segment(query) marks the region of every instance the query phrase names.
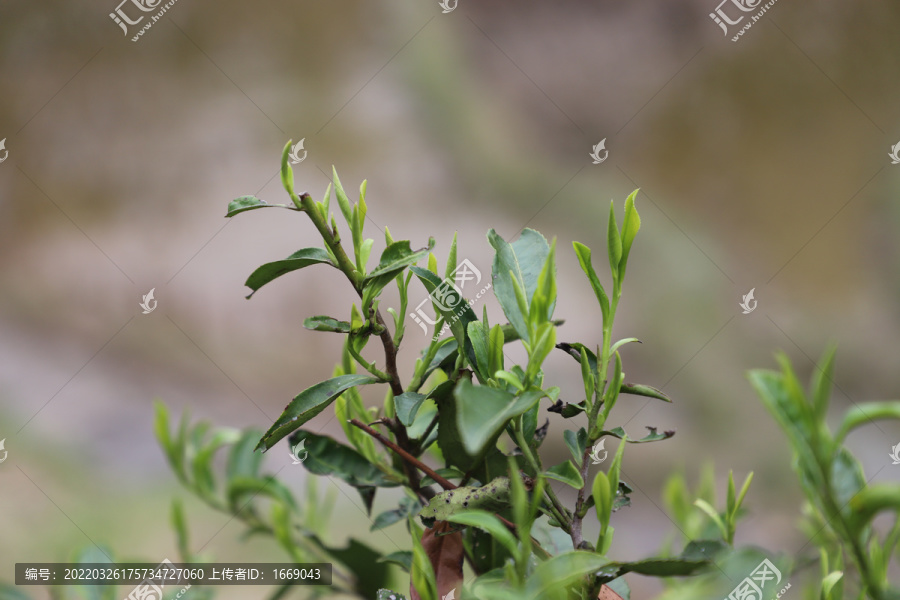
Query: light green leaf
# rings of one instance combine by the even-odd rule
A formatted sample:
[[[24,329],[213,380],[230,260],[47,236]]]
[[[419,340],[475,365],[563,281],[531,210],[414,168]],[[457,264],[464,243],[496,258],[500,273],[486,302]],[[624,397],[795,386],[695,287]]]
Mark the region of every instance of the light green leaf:
[[[365,281],[370,281],[377,278],[385,276],[395,276],[407,267],[414,264],[426,256],[434,246],[434,238],[429,238],[429,242],[427,247],[416,250],[412,250],[408,240],[397,241],[388,246],[382,253],[379,263],[373,271],[367,276]]]
[[[380,382],[376,378],[360,375],[352,374],[339,376],[314,385],[297,395],[288,405],[283,413],[262,437],[257,445],[256,449],[268,450],[278,441],[297,429],[324,410],[344,391],[353,387]]]
[[[613,502],[613,498],[610,487],[609,479],[603,471],[598,471],[592,485],[592,496],[594,500],[596,513],[601,526],[601,534],[605,533],[608,526],[612,510]]]
[[[289,195],[294,196],[294,177],[292,169],[288,161],[290,154],[290,149],[292,144],[292,140],[289,140],[284,147],[281,160],[281,180],[284,188],[288,193]]]
[[[231,217],[243,212],[260,208],[274,207],[285,208],[297,211],[295,207],[283,204],[270,204],[254,196],[249,195],[240,197],[230,202],[227,209],[226,218]]]
[[[823,366],[815,371],[812,378],[810,388],[815,412],[822,419],[826,414],[834,376],[834,363],[836,351],[836,346],[832,345],[824,352],[821,362]]]
[[[575,431],[569,430],[564,431],[564,440],[566,445],[572,454],[576,464],[579,464],[583,459],[587,441],[587,434],[585,429],[581,428],[577,433]]]
[[[619,267],[622,256],[623,249],[615,214],[614,205],[611,200],[608,224],[608,236],[607,236],[609,260],[612,274],[615,282],[618,282],[617,289],[620,284],[619,273]]]
[[[351,329],[350,323],[345,321],[341,321],[332,317],[321,315],[306,318],[303,324],[304,328],[311,330],[320,331],[340,333],[350,333]]]
[[[256,269],[248,278],[245,285],[253,290],[246,298],[249,298],[264,285],[285,274],[315,264],[327,264],[334,266],[325,250],[320,248],[304,248],[294,253],[284,260],[267,263]]]
[[[835,439],[836,443],[841,443],[849,432],[863,425],[879,420],[896,419],[900,419],[900,401],[891,401],[889,402],[868,402],[856,404],[846,412]]]
[[[352,211],[350,201],[343,188],[335,168],[333,167],[333,184],[337,198],[340,210],[349,225],[352,223]]]
[[[624,281],[625,273],[628,259],[634,238],[637,234],[641,224],[641,219],[634,205],[634,200],[639,190],[636,190],[630,194],[626,200],[624,217],[622,229],[622,255],[619,270],[619,282]]]
[[[553,557],[537,566],[527,582],[527,597],[531,600],[538,600],[550,596],[551,592],[559,590],[575,583],[585,575],[599,570],[609,563],[608,559],[597,554],[583,551],[571,551]]]
[[[472,509],[450,515],[446,520],[455,523],[478,528],[483,530],[490,534],[493,538],[507,548],[511,554],[515,555],[517,551],[517,543],[516,539],[499,519],[495,515],[483,510]]]
[[[546,470],[545,475],[546,477],[560,481],[576,489],[580,489],[584,486],[584,481],[578,469],[573,465],[571,461],[567,460]]]
[[[579,242],[573,242],[573,246],[580,265],[587,277],[598,301],[600,306],[604,325],[608,321],[609,307],[609,299],[592,265],[590,248]]]

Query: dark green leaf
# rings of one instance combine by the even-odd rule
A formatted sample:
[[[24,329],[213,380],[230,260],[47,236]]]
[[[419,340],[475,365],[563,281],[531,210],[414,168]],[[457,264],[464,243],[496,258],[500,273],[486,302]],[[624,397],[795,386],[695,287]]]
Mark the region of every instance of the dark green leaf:
[[[313,264],[328,264],[334,266],[325,250],[320,248],[304,248],[294,253],[284,260],[267,263],[256,269],[244,284],[253,290],[246,298],[249,298],[264,285],[285,274]]]
[[[324,410],[342,393],[348,389],[358,386],[379,382],[379,380],[368,376],[351,374],[336,377],[314,385],[297,395],[286,407],[283,413],[263,436],[255,448],[268,450],[280,440],[303,425]]]
[[[679,558],[691,561],[700,561],[704,560],[709,561],[714,560],[717,555],[728,550],[729,548],[728,544],[721,540],[699,540],[690,542],[686,545]]]
[[[400,484],[390,479],[379,469],[354,449],[338,442],[331,437],[315,434],[305,430],[299,430],[291,436],[290,441],[292,446],[305,441],[305,447],[308,453],[307,457],[303,462],[303,466],[313,474],[328,476],[336,476],[352,486],[357,487],[392,487]]]
[[[624,383],[620,387],[620,393],[643,396],[657,399],[671,403],[672,401],[666,394],[654,387],[640,384]]]
[[[395,551],[378,559],[378,562],[395,564],[399,566],[405,571],[409,573],[411,569],[412,559],[412,551]],[[398,595],[397,598],[403,598],[402,596]]]
[[[351,329],[351,324],[346,321],[342,321],[328,316],[321,315],[306,318],[303,325],[305,329],[320,331],[340,333],[350,333]]]
[[[580,489],[584,486],[584,481],[578,469],[573,465],[571,461],[567,460],[546,470],[545,473],[546,477],[560,481],[576,489]]]
[[[376,516],[370,528],[370,531],[376,531],[385,528],[406,518],[410,514],[417,514],[421,506],[419,502],[405,497],[401,502],[399,508],[383,512]]]
[[[566,445],[572,454],[576,464],[580,464],[584,457],[587,441],[587,431],[583,428],[582,428],[576,433],[575,431],[569,430],[564,431],[564,440]]]
[[[379,263],[373,271],[366,277],[365,281],[368,282],[380,277],[386,276],[390,276],[391,279],[407,267],[413,265],[427,255],[430,250],[434,247],[434,239],[430,237],[428,247],[413,251],[408,240],[394,242],[385,249],[382,254]]]
[[[515,396],[509,392],[484,386],[475,386],[463,379],[453,390],[457,405],[457,421],[462,442],[467,452],[474,455],[480,454],[491,440],[503,430],[508,420],[525,412],[543,397],[542,391],[531,391]]]
[[[675,432],[670,430],[659,434],[656,427],[646,426],[650,433],[642,439],[633,439],[629,437],[626,441],[629,443],[642,443],[658,441],[667,439],[673,436]],[[626,439],[626,433],[622,427],[617,427],[607,431],[605,430],[600,432],[601,436],[607,435],[621,439]]]
[[[387,589],[379,589],[375,600],[406,600],[405,596]],[[409,572],[411,565],[412,557],[411,559],[411,552],[410,555],[409,561],[410,565],[405,571]],[[383,561],[384,557],[382,559],[378,559]],[[392,562],[397,562],[395,561],[389,561]]]
[[[269,204],[262,200],[254,196],[242,196],[230,202],[228,206],[226,217],[231,217],[239,213],[260,208],[271,207],[275,207],[286,208],[292,210],[298,210],[294,207],[283,204]]]
[[[355,576],[354,592],[364,598],[371,598],[376,597],[378,590],[390,584],[390,571],[387,563],[381,561],[382,555],[368,546],[352,538],[346,548],[337,548],[328,546],[315,535],[308,535],[307,538],[344,565],[347,571]]]
[[[477,317],[466,299],[461,296],[459,290],[451,283],[445,280],[441,280],[429,270],[411,266],[411,270],[421,281],[430,295],[433,305],[449,326],[458,346],[465,348],[466,357],[471,364],[475,364],[474,351],[467,335],[467,327],[470,322],[477,321]]]
[[[416,392],[404,392],[404,393],[394,397],[394,401],[396,414],[401,423],[407,427],[411,426],[420,407],[425,400],[427,396]]]

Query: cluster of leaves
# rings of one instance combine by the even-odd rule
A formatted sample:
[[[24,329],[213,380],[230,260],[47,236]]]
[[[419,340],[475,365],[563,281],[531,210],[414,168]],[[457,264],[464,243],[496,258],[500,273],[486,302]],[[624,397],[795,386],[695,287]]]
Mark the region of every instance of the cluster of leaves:
[[[574,252],[598,300],[602,322],[602,338],[596,346],[558,340],[559,321],[552,319],[557,297],[555,244],[528,228],[511,244],[491,229],[487,238],[494,250],[491,286],[508,324],[490,324],[485,306],[480,319],[452,279],[458,267],[455,236],[441,277],[432,239],[415,251],[408,240],[394,241],[385,228],[385,248],[373,269],[367,264],[375,242],[364,237],[366,182],[360,186],[358,202],[351,202],[336,173],[321,203],[294,191],[293,173],[287,160],[288,143],[282,157],[281,181],[293,204],[272,206],[255,197],[242,197],[230,203],[227,216],[274,206],[307,214],[325,245],[301,249],[285,259],[260,266],[246,281],[253,293],[281,275],[319,263],[341,270],[361,300],[349,307],[349,319],[324,314],[306,319],[306,328],[345,335],[344,355],[331,378],[300,392],[259,440],[257,448],[267,450],[289,435],[291,444],[304,443],[310,457],[303,463],[312,473],[336,477],[356,488],[370,510],[377,488],[402,486],[407,492],[398,508],[374,517],[374,528],[405,522],[413,540],[409,561],[412,597],[434,600],[461,586],[465,561],[476,578],[459,593],[464,597],[565,597],[570,592],[595,594],[606,584],[628,596],[621,574],[632,572],[663,576],[690,574],[706,564],[703,560],[673,557],[618,564],[607,557],[613,538],[612,513],[630,502],[630,486],[620,478],[625,444],[665,440],[675,432],[658,433],[654,427],[643,439],[631,439],[621,427],[608,427],[609,416],[622,395],[631,394],[671,401],[658,389],[625,381],[619,348],[638,339],[613,340],[612,331],[631,248],[641,224],[632,193],[627,199],[621,228],[611,204],[606,238],[611,280],[609,293],[592,265],[590,248],[576,241]],[[415,361],[411,381],[401,382],[395,360],[403,338],[409,287],[415,277],[429,296],[438,317],[436,332],[448,325],[451,337],[434,336]],[[560,387],[545,384],[543,366],[555,348],[573,357],[581,369],[584,399],[568,404],[560,400]],[[545,409],[584,425],[560,432],[573,459],[545,467],[538,450],[548,434],[549,421],[540,425],[542,400]],[[622,440],[607,472],[588,478],[591,448],[607,436]],[[302,428],[332,404],[350,445]],[[537,521],[562,531],[572,542],[568,550],[554,556],[530,535]],[[383,407],[366,407],[358,388],[385,383],[388,388]],[[396,283],[400,300],[399,310],[387,309],[394,319],[391,328],[381,315],[382,291]],[[331,205],[332,189],[349,231],[352,250],[346,250]],[[383,367],[362,353],[372,337],[380,339],[384,354]],[[575,489],[575,506],[564,506],[550,482],[560,482]],[[520,364],[509,364],[503,346],[519,341],[527,358]],[[597,541],[584,539],[583,522],[589,514],[596,515],[600,528]],[[427,465],[428,457],[443,462],[437,469]],[[432,488],[436,483],[446,490],[438,494]]]
[[[826,422],[834,369],[834,347],[825,353],[810,383],[808,392],[804,392],[786,356],[777,356],[782,371],[756,370],[749,373],[750,381],[769,410],[783,429],[794,452],[794,467],[806,499],[804,529],[819,548],[819,562],[822,573],[820,595],[821,600],[842,600],[846,598],[870,598],[874,600],[898,600],[900,589],[888,581],[889,565],[900,541],[900,483],[868,484],[861,465],[844,445],[847,435],[856,428],[880,419],[900,419],[900,401],[859,403],[845,413],[835,434]],[[886,534],[879,536],[873,528],[874,517],[885,511],[893,514],[894,524]],[[852,567],[857,576],[845,586],[844,567]]]

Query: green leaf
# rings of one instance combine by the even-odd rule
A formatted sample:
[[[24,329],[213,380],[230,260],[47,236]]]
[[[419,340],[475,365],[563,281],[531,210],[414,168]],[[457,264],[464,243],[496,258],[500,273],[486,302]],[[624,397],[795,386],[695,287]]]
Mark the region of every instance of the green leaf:
[[[471,321],[467,327],[467,333],[473,348],[476,363],[474,367],[483,380],[493,379],[493,371],[490,370],[489,350],[489,331],[486,325],[479,321]]]
[[[337,548],[326,545],[318,536],[312,535],[304,536],[324,550],[338,561],[347,567],[346,571],[356,576],[352,592],[364,598],[374,598],[380,589],[390,584],[390,570],[387,564],[381,561],[382,555],[375,550],[351,537],[346,548]]]
[[[829,598],[832,591],[837,584],[843,577],[843,571],[835,571],[828,574],[822,581],[822,598]]]
[[[900,401],[892,401],[888,402],[868,402],[856,404],[846,412],[835,439],[836,443],[841,443],[845,438],[849,432],[861,426],[877,420],[896,419],[900,419]]]
[[[249,429],[242,432],[241,437],[230,449],[225,471],[227,480],[239,476],[255,477],[258,473],[263,459],[263,454],[254,451],[254,447],[259,439],[261,432],[253,429]]]
[[[546,477],[560,481],[576,489],[580,489],[584,486],[584,481],[578,469],[573,465],[571,461],[567,460],[546,470],[545,473]]]
[[[679,556],[679,558],[690,561],[710,561],[720,554],[726,552],[730,549],[729,545],[720,540],[699,540],[689,542]]]
[[[640,384],[627,383],[623,383],[620,387],[620,393],[643,396],[658,399],[670,403],[673,401],[666,394],[654,387]]]
[[[434,238],[429,238],[429,242],[427,247],[412,251],[409,240],[398,241],[391,244],[383,251],[379,263],[376,267],[365,279],[366,282],[379,278],[385,277],[389,277],[388,281],[405,269],[405,268],[414,264],[426,256],[434,246]]]
[[[527,598],[534,600],[550,597],[552,593],[575,583],[587,574],[597,571],[609,563],[608,559],[597,554],[583,551],[571,551],[553,557],[537,566],[532,574],[528,579],[526,586]]]
[[[190,562],[191,557],[190,552],[189,536],[185,518],[183,506],[180,500],[176,499],[172,501],[171,518],[172,527],[176,535],[176,543],[179,551],[179,555],[183,562]]]
[[[639,190],[636,190],[630,194],[626,200],[624,217],[622,229],[622,255],[619,268],[619,282],[624,281],[625,273],[628,259],[633,241],[637,234],[641,224],[641,219],[634,205],[634,200]]]
[[[592,485],[592,496],[594,500],[596,513],[601,526],[601,534],[604,534],[609,524],[611,514],[613,505],[613,498],[611,492],[609,479],[603,471],[598,471]]]
[[[648,435],[640,439],[633,439],[629,437],[625,440],[629,443],[643,443],[659,441],[671,438],[676,433],[673,431],[666,431],[663,433],[658,433],[656,427],[647,426],[646,428],[651,432]],[[605,430],[600,432],[600,436],[604,436],[606,435],[622,439],[626,439],[627,434],[622,427],[617,427],[611,430]]]
[[[613,202],[611,200],[608,224],[608,237],[607,235],[609,262],[614,280],[617,290],[621,282],[619,278],[619,267],[621,260],[623,251],[622,242],[617,224]]]
[[[380,513],[374,520],[369,531],[376,531],[387,527],[402,520],[406,519],[408,515],[418,513],[421,507],[420,503],[416,500],[405,498],[400,502],[399,508]]]
[[[398,481],[390,479],[379,469],[354,449],[340,443],[328,436],[320,435],[304,430],[298,430],[290,439],[292,446],[303,442],[308,453],[307,457],[303,462],[303,466],[313,474],[327,476],[335,476],[341,479],[353,487],[394,487],[399,485]]]
[[[284,188],[288,193],[289,195],[294,196],[294,179],[293,172],[288,160],[290,153],[290,148],[293,140],[289,140],[286,144],[283,149],[281,160],[281,180]]]
[[[709,566],[709,562],[705,560],[687,560],[679,558],[674,559],[666,558],[657,558],[631,562],[609,564],[608,568],[616,567],[616,578],[628,573],[635,573],[657,577],[680,577],[689,576]]]
[[[822,419],[826,415],[834,374],[834,363],[836,351],[836,346],[832,345],[825,351],[821,360],[822,366],[815,371],[810,385],[815,413]]]
[[[333,166],[333,184],[340,209],[348,224],[352,223],[352,212],[350,202],[342,186],[335,168]]]
[[[295,207],[283,204],[270,204],[252,195],[243,196],[231,201],[228,206],[226,218],[231,217],[243,212],[260,208],[274,207],[285,208],[297,211]]]
[[[346,321],[341,321],[332,317],[322,315],[318,315],[305,319],[303,324],[304,328],[311,330],[320,331],[340,333],[350,333],[351,329],[351,324]]]
[[[470,509],[463,512],[450,515],[446,520],[450,522],[478,528],[487,532],[497,541],[507,548],[511,554],[515,555],[517,551],[517,540],[502,522],[493,514],[484,510],[474,509]]]
[[[315,264],[327,264],[334,266],[325,250],[320,248],[304,248],[294,253],[285,259],[264,264],[255,270],[244,284],[253,290],[246,298],[249,298],[264,285],[285,274]]]
[[[394,397],[395,408],[397,417],[403,425],[407,427],[411,426],[415,419],[417,413],[420,407],[425,400],[427,396],[416,392],[405,392]]]
[[[378,379],[362,375],[351,374],[336,377],[314,385],[297,395],[287,406],[282,414],[262,437],[256,447],[257,450],[261,448],[268,450],[281,439],[297,429],[317,415],[330,405],[338,396],[346,390],[357,386],[378,383]]]
[[[297,508],[296,502],[290,490],[280,481],[271,475],[260,478],[242,476],[238,476],[228,481],[225,495],[232,512],[236,513],[250,505],[256,498],[268,498],[284,506],[286,510],[291,511]]]
[[[427,290],[435,308],[449,325],[458,346],[464,348],[466,357],[470,362],[474,364],[474,353],[467,334],[467,327],[470,322],[477,321],[477,317],[468,302],[460,296],[459,291],[455,286],[445,280],[440,280],[433,272],[412,265],[411,271],[416,274]]]
[[[488,442],[501,432],[509,420],[524,413],[544,395],[539,391],[529,391],[515,396],[509,392],[483,386],[474,386],[466,379],[457,384],[453,394],[457,404],[457,421],[463,445],[469,454],[478,455],[483,451]]]
[[[573,246],[580,265],[587,277],[598,301],[600,306],[604,325],[608,321],[609,309],[609,299],[592,265],[590,248],[579,242],[573,242]]]
[[[488,231],[488,239],[495,252],[492,271],[494,293],[509,321],[523,340],[528,341],[528,330],[526,324],[527,306],[534,294],[540,273],[551,249],[545,238],[536,231],[526,228],[515,242],[510,244],[505,241],[492,229]],[[521,309],[516,297],[514,281],[518,283],[524,293],[526,304],[525,311]]]
[[[723,538],[728,538],[728,532],[724,522],[716,509],[703,499],[698,498],[694,500],[694,504],[710,517],[722,533]]]
[[[577,465],[582,461],[586,447],[587,441],[587,431],[582,427],[577,433],[571,430],[566,430],[564,433],[564,440],[574,459]]]
[[[377,562],[386,563],[392,563],[399,566],[408,573],[410,572],[412,561],[412,551],[395,551],[378,559]],[[403,599],[403,596],[397,594],[395,598]]]

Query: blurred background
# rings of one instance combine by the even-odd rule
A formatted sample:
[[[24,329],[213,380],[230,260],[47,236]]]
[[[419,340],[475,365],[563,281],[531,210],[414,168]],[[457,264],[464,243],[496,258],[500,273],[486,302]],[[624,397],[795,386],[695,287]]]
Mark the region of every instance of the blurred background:
[[[219,426],[267,428],[294,394],[328,376],[340,354],[341,337],[302,329],[303,318],[350,305],[353,293],[335,270],[311,269],[287,276],[247,301],[243,283],[255,267],[319,242],[309,221],[286,211],[260,211],[224,220],[227,201],[250,193],[274,203],[287,201],[277,175],[282,146],[303,139],[307,158],[295,167],[297,186],[320,200],[335,165],[348,192],[368,179],[369,235],[383,249],[383,228],[421,248],[434,235],[441,265],[454,232],[459,232],[459,257],[490,273],[489,227],[510,241],[527,225],[558,241],[560,341],[600,342],[600,311],[570,247],[574,239],[593,247],[598,272],[603,272],[607,208],[637,188],[643,227],[631,257],[615,335],[643,340],[622,350],[627,380],[658,386],[675,400],[672,405],[625,397],[612,417],[635,437],[647,426],[678,430],[672,441],[629,447],[622,476],[634,487],[633,506],[616,514],[616,558],[631,559],[653,554],[674,527],[660,504],[661,486],[670,472],[681,470],[694,482],[703,464],[714,463],[721,497],[729,468],[738,480],[756,472],[737,540],[794,556],[808,542],[796,528],[800,499],[785,440],[746,382],[747,369],[774,366],[773,352],[784,350],[805,380],[829,341],[839,343],[833,417],[856,402],[900,397],[897,369],[900,344],[900,169],[888,154],[900,138],[900,5],[882,2],[778,2],[735,42],[710,17],[717,0],[618,2],[461,1],[447,14],[436,2],[320,2],[179,0],[135,42],[110,17],[118,0],[0,2],[0,134],[8,154],[0,166],[0,436],[9,455],[0,468],[0,579],[12,582],[14,562],[65,561],[76,548],[103,543],[122,556],[158,561],[177,552],[167,518],[172,497],[185,497],[194,545],[218,561],[284,559],[265,541],[239,542],[243,526],[189,498],[178,486],[152,434],[153,399]],[[900,478],[888,455],[900,439],[900,426],[884,421],[853,434],[848,443],[874,481]],[[345,487],[335,508],[334,542],[371,525],[355,492]],[[581,383],[576,363],[560,352],[549,359],[547,380],[561,382],[563,399],[578,402]],[[306,476],[281,443],[265,463],[299,491]],[[564,461],[563,421],[552,416],[544,461]],[[362,538],[388,553],[407,543],[400,525]],[[410,319],[401,359],[406,375],[426,337]],[[326,412],[312,424],[342,440],[339,425]],[[651,597],[659,587],[635,577],[633,598]],[[159,308],[144,315],[138,303],[153,287]],[[746,315],[738,304],[752,288],[759,307]],[[588,154],[603,139],[609,157],[596,165]],[[494,323],[502,314],[492,296],[475,307],[487,306]],[[373,515],[397,500],[380,492]],[[382,390],[363,390],[367,402],[380,406]],[[424,290],[412,284],[411,307],[425,298]],[[243,588],[220,588],[220,597],[238,597]],[[134,19],[140,12],[130,3],[121,8]]]

